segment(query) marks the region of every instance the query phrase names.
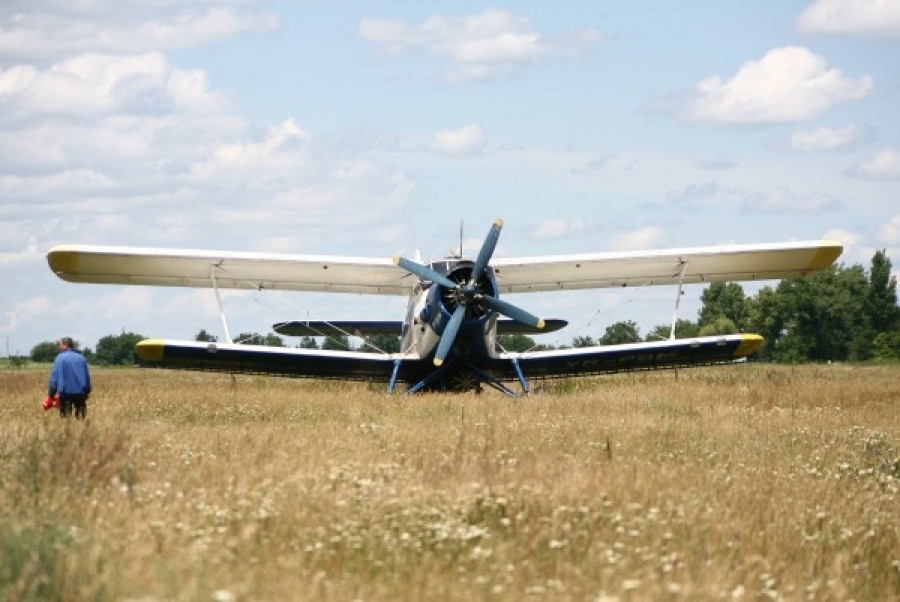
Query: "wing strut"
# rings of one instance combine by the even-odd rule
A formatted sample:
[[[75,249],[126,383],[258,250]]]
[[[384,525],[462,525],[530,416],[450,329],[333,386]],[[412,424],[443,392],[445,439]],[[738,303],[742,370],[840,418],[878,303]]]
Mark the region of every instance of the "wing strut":
[[[388,388],[388,395],[394,392],[395,387],[398,374],[401,364],[402,359],[398,358],[394,360],[394,364],[389,383]]]
[[[216,264],[210,264],[210,276],[213,286],[223,326],[226,339],[229,344],[233,343],[233,340],[230,334],[218,287],[215,272],[220,267]]]
[[[685,270],[687,265],[687,261],[681,259],[678,275],[678,285],[675,308],[673,316],[669,339],[670,340],[675,340],[675,331],[682,294],[683,280]]]
[[[529,388],[528,383],[525,377],[520,365],[517,357],[513,357],[511,360],[517,376],[519,380],[524,395],[527,395],[529,392]]]

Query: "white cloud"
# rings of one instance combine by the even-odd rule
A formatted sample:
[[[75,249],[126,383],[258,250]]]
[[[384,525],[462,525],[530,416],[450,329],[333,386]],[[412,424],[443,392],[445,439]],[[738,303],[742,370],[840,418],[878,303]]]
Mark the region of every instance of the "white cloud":
[[[854,168],[851,173],[860,178],[878,180],[891,180],[900,179],[900,152],[891,148],[887,148],[879,151],[872,159]]]
[[[843,244],[845,248],[851,247],[859,242],[862,238],[861,236],[853,232],[842,229],[833,229],[825,232],[822,236],[823,240],[834,240]]]
[[[829,195],[822,193],[815,193],[803,195],[794,192],[786,188],[780,188],[766,195],[750,195],[742,204],[743,211],[754,213],[770,213],[781,214],[785,213],[798,214],[814,214],[841,209],[841,204]]]
[[[617,235],[613,240],[613,249],[619,251],[652,249],[661,246],[665,239],[665,234],[661,228],[653,226],[643,228]]]
[[[680,190],[674,190],[667,193],[666,198],[671,201],[692,205],[698,202],[707,201],[715,198],[721,192],[718,184],[715,180],[702,183],[692,183]]]
[[[262,11],[238,10],[227,6],[209,6],[202,10],[183,10],[173,13],[171,7],[165,7],[166,14],[159,16],[160,7],[142,3],[128,6],[128,10],[117,10],[109,6],[89,6],[80,11],[67,11],[63,6],[47,6],[47,3],[35,2],[25,6],[5,6],[0,12],[0,59],[20,61],[45,60],[78,53],[93,52],[123,54],[142,53],[148,51],[199,46],[223,39],[244,31],[263,31],[278,27],[278,18],[271,13]]]
[[[725,158],[713,158],[709,159],[705,159],[701,160],[696,163],[697,167],[704,170],[715,171],[723,171],[733,169],[739,164],[736,161]]]
[[[724,81],[717,75],[701,81],[696,88],[696,95],[687,117],[696,121],[720,124],[765,124],[804,121],[816,117],[834,105],[866,96],[874,87],[873,79],[867,75],[857,79],[847,78],[837,68],[829,68],[825,59],[802,47],[784,47],[771,50],[759,61],[746,61],[733,77]]]
[[[0,326],[0,332],[5,332],[10,333],[15,332],[18,327],[32,319],[44,315],[51,309],[51,302],[45,294],[40,296],[27,299],[16,303],[11,310],[3,312],[6,318],[6,324]]]
[[[789,150],[802,152],[811,151],[824,151],[837,150],[851,145],[859,141],[863,135],[862,129],[855,124],[849,124],[843,127],[835,129],[822,127],[811,130],[799,131],[792,134],[786,142],[786,146]]]
[[[891,219],[882,225],[879,231],[879,238],[883,241],[890,244],[900,244],[900,214],[896,214],[890,218]]]
[[[442,130],[434,133],[433,138],[433,148],[439,152],[451,155],[459,155],[472,154],[479,150],[483,145],[484,141],[484,136],[481,128],[477,125],[472,124],[455,129]]]
[[[302,164],[303,158],[298,145],[309,138],[308,134],[298,127],[294,120],[290,119],[270,129],[262,141],[258,142],[249,141],[223,144],[217,147],[209,158],[195,165],[190,172],[195,179],[221,182],[225,180],[269,179],[276,174],[286,176],[296,171]]]
[[[603,38],[597,30],[586,30],[569,34],[555,41],[535,30],[529,20],[499,9],[487,9],[478,14],[462,17],[434,15],[419,24],[410,24],[400,19],[362,19],[358,32],[361,38],[379,45],[381,53],[386,56],[394,56],[418,50],[447,61],[452,65],[445,71],[445,79],[453,84],[486,80],[509,74],[524,66],[550,58],[575,56],[583,49]]]
[[[802,31],[816,33],[855,35],[869,37],[900,38],[900,3],[895,0],[817,0],[801,13],[797,20],[798,28]]]
[[[200,71],[184,71],[173,68],[165,56],[156,51],[139,55],[121,56],[93,53],[81,54],[64,60],[42,71],[30,66],[15,66],[0,72],[0,99],[4,99],[6,119],[42,116],[69,116],[77,118],[114,114],[171,112],[176,110],[212,113],[228,106],[222,96],[209,90],[206,74]]]
[[[74,169],[43,175],[0,175],[0,192],[4,195],[16,195],[42,193],[53,193],[73,195],[88,191],[96,191],[110,186],[113,182],[102,174],[92,170]]]
[[[31,263],[36,264],[43,259],[43,253],[38,249],[37,238],[32,235],[28,236],[25,244],[25,248],[19,251],[9,252],[0,251],[0,267],[7,267],[14,264],[24,264]],[[11,235],[14,233],[10,232],[5,234]]]
[[[533,237],[542,240],[547,240],[556,239],[577,234],[583,231],[584,227],[583,222],[579,220],[571,221],[556,217],[549,217],[540,221],[535,228],[533,232]]]
[[[36,209],[39,205],[66,203],[67,211],[89,202],[103,211],[123,211],[122,197],[155,196],[155,202],[183,184],[182,175],[199,160],[209,155],[212,144],[242,135],[247,124],[230,112],[231,105],[220,92],[212,91],[205,72],[175,69],[163,54],[152,52],[133,56],[118,56],[89,53],[69,58],[42,69],[21,66],[0,70],[0,127],[0,153],[4,158],[4,175],[0,176],[0,204],[7,198]]]
[[[155,305],[151,288],[147,287],[122,287],[112,293],[95,298],[95,311],[107,321],[121,319],[123,327],[133,316],[146,315],[153,312]],[[108,322],[112,325],[116,325],[116,322]]]

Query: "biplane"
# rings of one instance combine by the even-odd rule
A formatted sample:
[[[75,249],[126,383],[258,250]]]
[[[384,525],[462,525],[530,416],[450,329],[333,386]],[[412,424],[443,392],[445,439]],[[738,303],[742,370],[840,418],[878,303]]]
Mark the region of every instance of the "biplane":
[[[54,246],[48,253],[48,265],[57,276],[68,282],[213,288],[221,312],[226,341],[214,342],[150,339],[136,345],[140,364],[153,367],[348,380],[381,380],[392,393],[400,383],[411,393],[426,390],[465,391],[490,386],[512,396],[529,392],[531,380],[728,363],[743,360],[758,350],[764,341],[755,333],[675,339],[674,332],[683,285],[731,281],[759,281],[803,276],[830,266],[843,252],[840,242],[817,241],[493,259],[503,222],[495,220],[476,257],[451,256],[426,263],[402,257],[376,258],[76,245]],[[629,344],[518,352],[505,351],[498,343],[498,334],[536,334],[566,327],[565,319],[543,319],[507,301],[500,295],[525,293],[672,284],[678,288],[669,339]],[[297,320],[274,323],[273,330],[286,336],[399,335],[402,344],[399,352],[348,351],[248,345],[232,342],[221,301],[219,289],[247,289],[407,296],[408,304],[403,320],[317,321]]]

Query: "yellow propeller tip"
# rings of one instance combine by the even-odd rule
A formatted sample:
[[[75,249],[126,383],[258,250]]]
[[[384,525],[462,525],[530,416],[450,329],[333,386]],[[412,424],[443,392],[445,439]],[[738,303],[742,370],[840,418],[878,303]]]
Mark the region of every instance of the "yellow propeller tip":
[[[433,363],[434,363],[435,366],[439,367],[443,364],[443,360],[438,358],[435,358]]]
[[[542,329],[545,327],[546,323],[544,319],[539,319],[536,325],[536,326],[538,329]]]
[[[502,227],[504,223],[502,218],[497,218],[494,223],[496,226],[501,227]]]

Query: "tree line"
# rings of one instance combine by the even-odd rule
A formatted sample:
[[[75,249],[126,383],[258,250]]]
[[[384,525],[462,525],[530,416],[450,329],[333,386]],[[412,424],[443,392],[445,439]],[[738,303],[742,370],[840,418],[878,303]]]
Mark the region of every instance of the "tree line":
[[[834,265],[809,277],[782,280],[775,286],[765,286],[753,295],[747,295],[738,283],[713,283],[703,290],[697,320],[678,319],[675,326],[675,338],[730,334],[746,332],[763,335],[764,343],[759,359],[778,362],[900,360],[900,309],[898,305],[896,277],[892,275],[892,264],[883,249],[873,255],[870,267]],[[588,335],[575,336],[568,348],[662,340],[669,338],[671,325],[658,325],[643,336],[634,320],[614,322],[596,339]],[[99,365],[129,365],[135,362],[135,345],[146,337],[130,332],[101,337],[94,352],[88,348],[81,350],[92,363]],[[349,335],[332,337],[302,337],[296,348],[347,350],[353,349]],[[508,351],[553,349],[524,334],[498,335],[498,346]],[[357,351],[400,352],[399,336],[382,334],[362,338]],[[239,343],[283,347],[287,346],[283,338],[273,333],[264,334],[240,333],[234,340]],[[50,363],[58,352],[56,342],[41,342],[31,350],[31,361]],[[202,328],[193,338],[197,341],[215,342],[217,338]]]

